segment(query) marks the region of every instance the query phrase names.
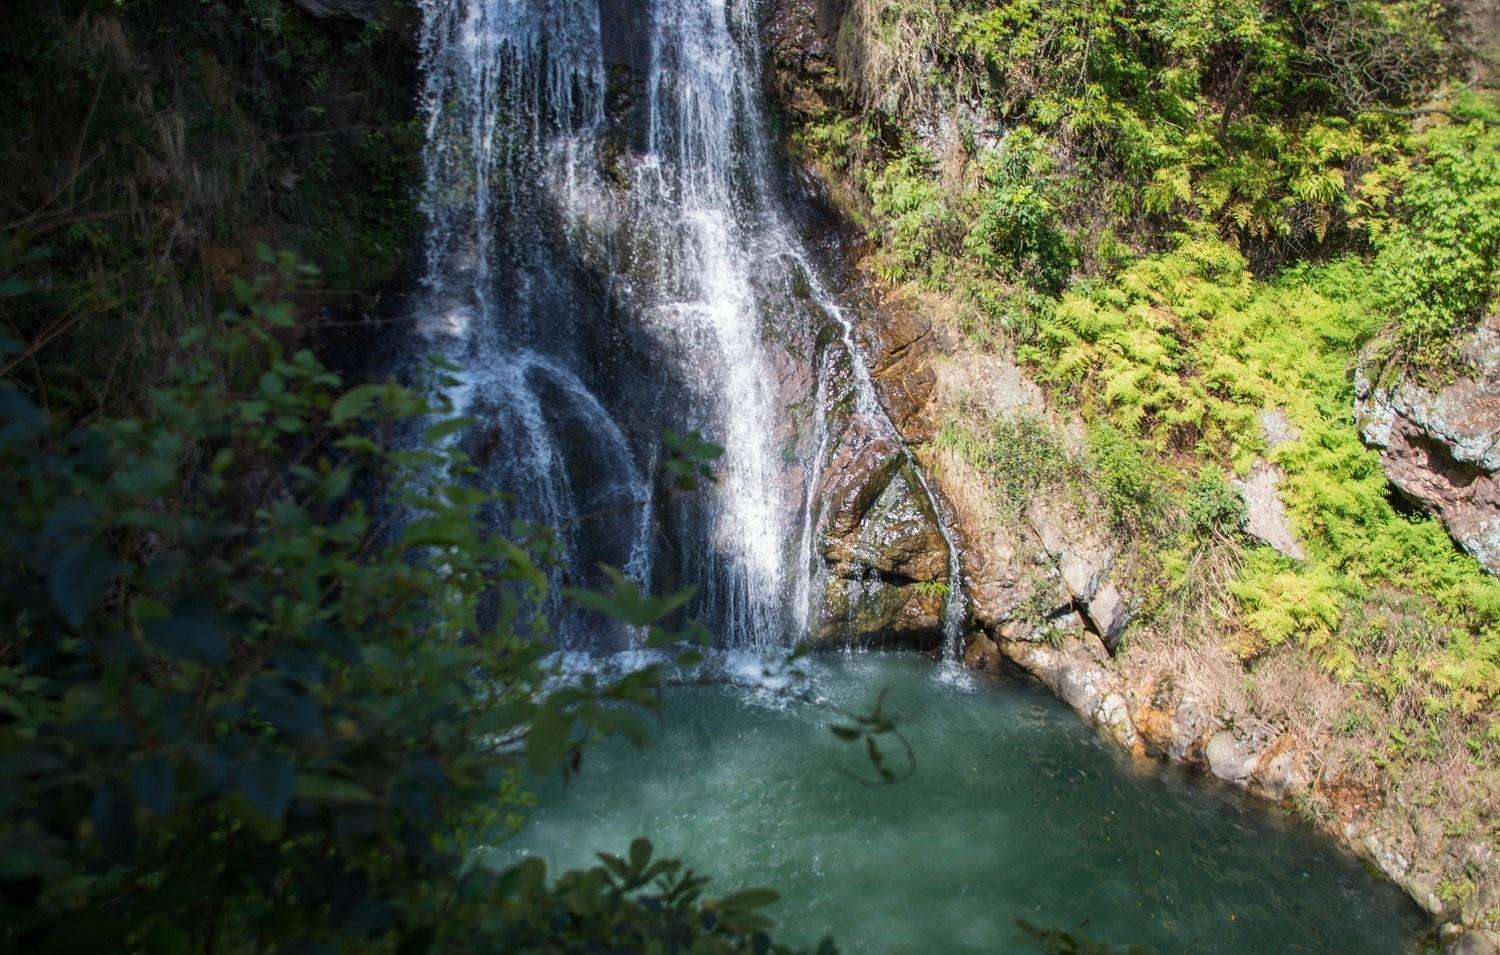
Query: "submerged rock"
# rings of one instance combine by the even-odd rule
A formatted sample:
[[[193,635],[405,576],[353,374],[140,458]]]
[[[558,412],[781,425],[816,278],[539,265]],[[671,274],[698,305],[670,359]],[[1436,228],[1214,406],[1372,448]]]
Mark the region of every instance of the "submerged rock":
[[[1444,386],[1429,386],[1396,376],[1387,381],[1368,352],[1356,375],[1355,417],[1366,442],[1380,449],[1381,464],[1389,480],[1408,499],[1438,516],[1458,543],[1494,575],[1500,575],[1500,312],[1492,313],[1459,348],[1461,373]]]

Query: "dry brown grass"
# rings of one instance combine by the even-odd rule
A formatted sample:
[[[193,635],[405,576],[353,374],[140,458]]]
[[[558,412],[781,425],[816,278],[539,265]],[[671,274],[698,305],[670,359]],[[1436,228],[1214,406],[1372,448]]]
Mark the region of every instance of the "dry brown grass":
[[[835,48],[837,66],[864,109],[882,109],[896,114],[930,99],[935,72],[945,66],[945,51],[951,48],[952,35],[945,11],[935,0],[850,0],[840,25]],[[950,74],[943,79],[960,90],[966,87],[965,77]]]

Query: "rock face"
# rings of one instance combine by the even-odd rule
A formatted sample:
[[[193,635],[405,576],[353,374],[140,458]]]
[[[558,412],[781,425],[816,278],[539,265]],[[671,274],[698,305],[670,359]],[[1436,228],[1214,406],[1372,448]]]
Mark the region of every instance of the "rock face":
[[[911,646],[933,646],[942,640],[944,611],[949,588],[949,553],[935,513],[900,439],[867,413],[855,412],[843,426],[826,466],[816,499],[823,502],[821,553],[824,569],[823,602],[817,638],[820,642],[849,644],[896,643]]]
[[[956,336],[952,301],[888,288],[865,274],[855,334],[885,408],[937,492],[958,547],[969,618],[959,645],[965,665],[982,672],[1018,668],[1037,678],[1107,736],[1134,754],[1167,760],[1271,800],[1308,811],[1325,831],[1376,866],[1445,924],[1441,937],[1451,953],[1495,953],[1495,912],[1500,910],[1500,858],[1491,847],[1449,833],[1413,808],[1374,801],[1371,792],[1326,775],[1327,723],[1279,712],[1268,718],[1234,681],[1244,675],[1177,643],[1155,649],[1139,638],[1120,646],[1137,603],[1132,556],[1087,493],[1042,490],[1018,506],[996,506],[996,487],[968,459],[932,438],[955,417],[978,428],[1023,418],[1042,423],[1069,454],[1083,447],[1081,424],[1051,410],[1039,389],[1006,354],[974,348]],[[824,600],[841,622],[826,628],[830,639],[935,633],[937,605],[911,599],[937,588],[936,524],[919,515],[893,446],[853,428],[831,444],[827,470],[848,469],[845,478],[825,477],[828,520],[820,547],[827,566]],[[1496,334],[1492,321],[1469,349],[1475,374],[1440,393],[1366,382],[1359,393],[1367,437],[1403,461],[1412,440],[1438,441],[1456,464],[1476,468],[1493,483],[1500,413],[1495,406]],[[767,90],[790,128],[848,111],[832,51],[842,0],[773,0],[766,20]],[[1281,474],[1269,453],[1240,481],[1250,532],[1296,560],[1303,552],[1278,493]],[[1479,485],[1448,468],[1451,477],[1432,499],[1457,536],[1483,537],[1485,494],[1493,503],[1494,483]],[[857,210],[863,197],[838,172],[808,164],[805,181],[833,207]],[[1268,407],[1259,418],[1268,450],[1300,437],[1285,413]],[[934,122],[918,128],[948,174],[944,118],[933,113]],[[1436,890],[1454,872],[1474,880],[1475,892],[1459,904]],[[862,235],[851,232],[839,238],[858,276]],[[1414,472],[1408,494],[1422,488]],[[1462,531],[1466,519],[1481,533]]]
[[[1386,380],[1370,353],[1365,356],[1356,375],[1356,419],[1366,442],[1380,449],[1383,469],[1394,486],[1409,500],[1438,515],[1456,541],[1492,574],[1500,575],[1500,314],[1492,313],[1460,347],[1461,373],[1448,384],[1431,387],[1398,378]]]
[[[367,23],[376,20],[391,7],[390,0],[293,0],[295,5],[310,15],[317,18],[348,19]]]
[[[942,618],[947,592],[947,553],[934,516],[909,465],[898,460],[895,467],[871,471],[871,486],[884,484],[851,534],[827,537],[825,553],[828,569],[823,637],[829,640],[864,643],[894,641],[907,645],[933,645],[942,639]]]

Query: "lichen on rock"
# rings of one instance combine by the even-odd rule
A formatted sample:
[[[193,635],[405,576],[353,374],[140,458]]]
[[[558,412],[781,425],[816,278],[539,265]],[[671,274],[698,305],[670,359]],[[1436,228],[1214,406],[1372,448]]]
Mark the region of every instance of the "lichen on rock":
[[[1395,369],[1381,369],[1376,347],[1366,349],[1357,372],[1355,415],[1366,442],[1380,450],[1381,464],[1389,480],[1407,499],[1438,516],[1458,543],[1494,575],[1500,575],[1500,312],[1494,312],[1459,346],[1459,372],[1444,384],[1429,384],[1410,379]]]

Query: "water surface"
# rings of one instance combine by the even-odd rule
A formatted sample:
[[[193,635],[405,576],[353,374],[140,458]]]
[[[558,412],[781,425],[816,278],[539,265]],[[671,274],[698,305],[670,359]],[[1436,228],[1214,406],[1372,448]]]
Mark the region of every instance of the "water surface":
[[[647,750],[614,741],[589,751],[577,782],[543,784],[539,810],[501,855],[539,854],[553,867],[589,866],[597,849],[621,853],[638,834],[712,878],[716,894],[752,884],[775,887],[784,898],[770,910],[785,940],[809,944],[831,934],[846,953],[1030,952],[1042,949],[1017,920],[1127,951],[1133,946],[1159,953],[1414,952],[1426,922],[1408,898],[1318,834],[1230,789],[1127,758],[1036,687],[978,680],[914,657],[872,654],[814,660],[800,691],[770,688],[757,681],[681,686],[669,691],[664,724]],[[863,785],[849,775],[871,775],[861,751],[837,741],[827,726],[841,720],[829,707],[866,711],[883,686],[917,757],[911,777],[895,785]]]

